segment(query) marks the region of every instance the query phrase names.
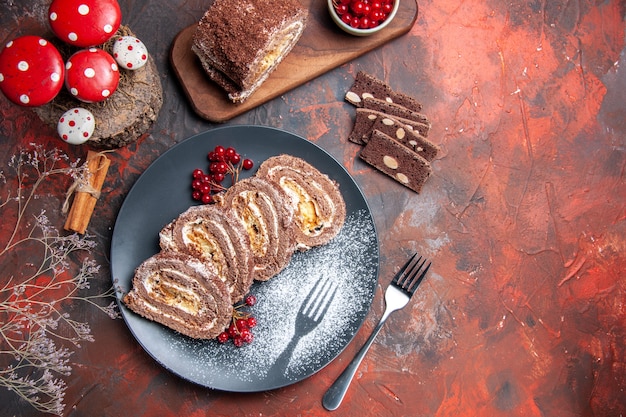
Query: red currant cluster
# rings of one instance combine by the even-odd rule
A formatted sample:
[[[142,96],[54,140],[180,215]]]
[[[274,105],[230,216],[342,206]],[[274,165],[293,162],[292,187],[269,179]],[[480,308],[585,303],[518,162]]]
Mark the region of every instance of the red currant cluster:
[[[231,340],[236,347],[241,347],[245,344],[253,342],[254,336],[251,329],[257,325],[256,318],[245,312],[241,311],[242,307],[247,306],[251,307],[255,305],[257,300],[254,295],[251,294],[246,296],[244,303],[236,306],[233,312],[233,317],[228,329],[219,334],[217,338],[218,342],[225,343]]]
[[[241,155],[232,147],[224,147],[218,144],[213,150],[208,153],[209,166],[208,173],[199,168],[195,169],[192,173],[192,198],[205,204],[208,204],[214,201],[214,194],[222,192],[227,188],[223,183],[227,175],[231,174],[231,185],[237,182],[240,169],[249,170],[254,166],[253,160],[247,158],[242,160]]]
[[[336,12],[344,23],[358,29],[369,29],[374,28],[383,23],[394,8],[394,0],[334,0],[333,2]]]

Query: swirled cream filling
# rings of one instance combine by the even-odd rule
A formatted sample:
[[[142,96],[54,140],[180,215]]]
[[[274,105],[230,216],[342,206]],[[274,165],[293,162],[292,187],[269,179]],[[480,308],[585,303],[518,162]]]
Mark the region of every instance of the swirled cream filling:
[[[225,255],[220,245],[220,243],[216,238],[209,230],[203,221],[199,221],[186,224],[182,229],[183,243],[187,246],[194,248],[200,252],[204,258],[211,260],[216,267],[218,276],[223,279],[224,278],[225,270],[227,264]],[[234,248],[226,231],[222,225],[217,221],[212,224],[216,226],[224,238],[223,240],[227,245],[230,253],[235,253]]]
[[[177,322],[187,327],[191,326],[190,325],[189,321],[182,317],[162,312],[162,309],[149,303],[144,303],[145,308],[151,311],[155,314],[169,320]],[[197,330],[202,331],[207,331],[214,328],[218,318],[214,317],[210,320],[204,320],[200,323],[198,323]]]
[[[233,207],[235,207],[238,216],[245,225],[246,231],[250,238],[251,247],[255,256],[264,257],[268,251],[270,239],[267,222],[260,206],[256,201],[256,198],[262,198],[266,204],[273,211],[269,214],[276,217],[273,205],[266,194],[254,191],[243,191],[233,201]],[[272,230],[276,234],[277,230]]]
[[[259,62],[254,75],[251,79],[259,79],[267,72],[279,63],[286,51],[290,50],[297,39],[299,38],[300,34],[303,30],[303,26],[302,22],[298,21],[290,24],[282,29],[278,34],[273,37],[272,43],[268,46],[269,52],[265,54]]]
[[[295,181],[285,177],[280,178],[281,185],[285,190],[297,203],[296,217],[298,218],[301,230],[306,234],[313,236],[320,234],[327,225],[332,224],[332,217],[328,219],[322,218],[317,202],[310,195],[302,186]],[[330,207],[333,207],[332,203],[329,199]]]
[[[189,280],[189,277],[176,270],[165,268],[154,272],[144,279],[144,286],[150,297],[168,306],[177,308],[189,314],[196,315],[200,312],[201,302],[199,295],[187,287],[173,280],[172,277],[178,277],[184,280]]]

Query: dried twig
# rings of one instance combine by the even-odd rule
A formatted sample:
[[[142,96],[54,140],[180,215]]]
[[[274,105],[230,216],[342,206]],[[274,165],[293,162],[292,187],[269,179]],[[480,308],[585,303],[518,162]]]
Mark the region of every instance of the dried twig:
[[[112,289],[96,295],[82,295],[90,287],[90,280],[98,274],[100,268],[92,258],[77,256],[93,249],[96,244],[90,237],[76,234],[62,235],[50,223],[44,209],[34,216],[29,206],[42,196],[39,189],[43,182],[53,176],[63,175],[78,179],[85,174],[85,167],[69,161],[66,155],[57,150],[45,151],[40,145],[32,145],[31,149],[22,151],[11,159],[9,166],[16,174],[15,181],[0,171],[1,185],[0,213],[4,225],[13,225],[5,241],[0,242],[0,386],[4,386],[40,411],[59,415],[63,413],[66,384],[61,377],[70,375],[69,358],[73,352],[71,348],[79,347],[81,342],[93,340],[89,324],[75,320],[64,310],[70,302],[81,301],[97,308],[113,318],[118,316],[114,301],[103,307],[99,302],[113,295]],[[40,253],[39,261],[33,263],[32,258]],[[25,253],[29,254],[27,261],[20,257]]]

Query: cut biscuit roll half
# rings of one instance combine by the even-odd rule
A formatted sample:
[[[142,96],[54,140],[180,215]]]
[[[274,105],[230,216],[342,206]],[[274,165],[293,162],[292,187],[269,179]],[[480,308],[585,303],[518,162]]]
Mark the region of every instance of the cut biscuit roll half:
[[[260,87],[299,40],[305,28],[309,11],[296,0],[284,0],[277,2],[270,0],[242,0],[235,2],[227,0],[215,0],[199,22],[193,35],[192,50],[197,56],[208,76],[228,93],[228,98],[235,103],[243,102]]]

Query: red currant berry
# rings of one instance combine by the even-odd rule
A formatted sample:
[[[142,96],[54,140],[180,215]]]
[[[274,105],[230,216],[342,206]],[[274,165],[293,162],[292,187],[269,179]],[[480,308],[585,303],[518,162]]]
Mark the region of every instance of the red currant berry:
[[[212,161],[216,161],[216,155],[214,151],[209,151],[207,155],[207,159],[212,162]]]
[[[257,324],[257,322],[256,318],[251,316],[247,320],[249,329],[250,328],[254,328]]]
[[[229,333],[225,331],[221,333],[220,333],[217,338],[218,342],[222,343],[226,343],[230,338]]]
[[[386,14],[390,14],[393,9],[393,2],[385,2],[384,4],[383,2],[382,11]]]
[[[217,145],[214,149],[213,151],[217,157],[221,158],[224,156],[225,152],[225,148],[222,146],[221,145]]]
[[[380,10],[382,8],[382,4],[380,0],[373,0],[371,3],[371,7],[372,11],[376,10]]]
[[[343,22],[349,26],[352,21],[352,16],[350,13],[346,13],[341,16],[342,23]]]
[[[236,322],[236,327],[237,329],[240,333],[248,329],[247,319],[237,319]]]
[[[201,201],[203,196],[201,192],[197,190],[194,190],[192,193],[192,198],[197,201]]]
[[[247,158],[243,160],[242,164],[242,168],[246,170],[249,170],[253,168],[254,164],[254,162],[250,159]]]
[[[359,17],[355,16],[354,16],[349,24],[354,28],[359,28],[360,24],[360,20]]]
[[[363,1],[361,1],[357,0],[352,3],[351,4],[350,8],[355,15],[358,16],[362,15],[364,11],[364,5]]]
[[[253,341],[254,337],[254,336],[251,331],[247,331],[246,333],[241,335],[241,338],[244,343],[248,343],[249,344]]]
[[[211,187],[210,183],[206,182],[202,182],[199,187],[198,190],[199,191],[203,194],[207,194],[211,192]]]
[[[225,149],[225,151],[224,155],[227,160],[231,160],[230,159],[234,154],[236,154],[236,150],[232,147],[229,147]]]
[[[203,204],[209,204],[212,202],[212,198],[211,194],[207,193],[208,194],[202,194],[201,196],[201,200]]]
[[[241,158],[240,154],[236,153],[230,158],[230,162],[234,165],[236,165],[240,162]]]
[[[198,190],[203,182],[201,179],[194,179],[191,184],[193,190]]]
[[[370,28],[370,23],[371,23],[370,19],[366,16],[364,16],[360,19],[360,23],[359,27],[363,29],[367,29]]]
[[[228,170],[228,166],[225,162],[221,161],[216,163],[215,162],[215,167],[213,171],[212,169],[212,172],[217,173],[221,173],[223,174],[227,172]]]
[[[212,179],[215,183],[219,184],[223,182],[225,178],[225,174],[223,173],[216,173],[212,175]]]
[[[202,175],[204,175],[203,171],[200,169],[194,169],[192,173],[192,178],[194,179],[198,179],[202,177]]]
[[[234,324],[232,323],[231,322],[227,331],[230,337],[233,338],[237,337],[239,333]]]
[[[249,306],[253,306],[256,304],[257,300],[256,296],[252,294],[245,296],[245,304]]]
[[[233,338],[233,342],[236,347],[242,347],[244,344],[244,342],[242,338],[243,337],[237,336]]]
[[[337,5],[336,10],[337,14],[340,16],[348,12],[349,9],[347,5],[342,3],[342,4]]]

